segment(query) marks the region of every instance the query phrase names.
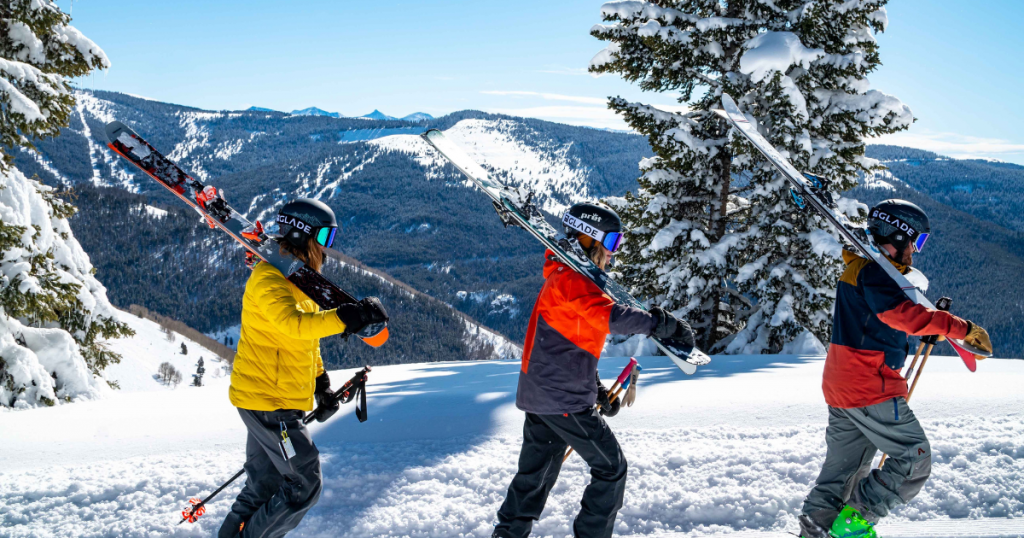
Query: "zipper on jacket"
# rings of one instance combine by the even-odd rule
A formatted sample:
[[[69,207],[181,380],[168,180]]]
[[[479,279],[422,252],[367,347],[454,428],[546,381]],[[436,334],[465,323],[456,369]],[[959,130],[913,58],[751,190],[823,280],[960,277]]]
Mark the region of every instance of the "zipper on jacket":
[[[895,420],[899,422],[899,418],[898,403],[897,398],[893,397],[894,412]]]

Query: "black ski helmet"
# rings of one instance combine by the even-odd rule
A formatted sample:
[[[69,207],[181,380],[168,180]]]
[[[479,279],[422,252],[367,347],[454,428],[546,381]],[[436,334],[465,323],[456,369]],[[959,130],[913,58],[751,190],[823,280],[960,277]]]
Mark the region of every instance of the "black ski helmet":
[[[301,198],[285,204],[278,212],[277,221],[279,232],[290,244],[299,247],[303,246],[310,236],[316,237],[321,245],[328,247],[333,243],[334,233],[338,225],[335,214],[331,208],[319,200]],[[325,233],[321,234],[321,229],[328,229]],[[321,239],[321,235],[326,236]]]
[[[927,214],[918,206],[908,201],[896,199],[890,199],[881,202],[870,209],[868,220],[868,230],[879,245],[890,244],[902,253],[908,244],[913,244],[917,253],[921,250],[930,233],[930,224]]]
[[[578,234],[582,234],[592,238],[601,243],[611,252],[615,252],[622,241],[622,230],[621,219],[614,210],[602,204],[584,202],[575,204],[568,209],[564,215],[562,222],[567,236],[574,237]]]

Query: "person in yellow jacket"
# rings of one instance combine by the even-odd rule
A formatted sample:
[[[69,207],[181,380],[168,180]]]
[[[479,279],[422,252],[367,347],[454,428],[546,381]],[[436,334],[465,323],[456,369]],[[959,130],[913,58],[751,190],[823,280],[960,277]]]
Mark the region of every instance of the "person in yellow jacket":
[[[305,514],[319,499],[322,482],[318,451],[302,421],[305,412],[314,409],[314,404],[333,405],[326,416],[317,416],[324,421],[339,405],[331,397],[329,377],[323,366],[319,345],[319,338],[342,333],[355,333],[370,324],[387,321],[387,313],[377,298],[371,297],[327,311],[320,311],[319,307],[269,263],[258,263],[246,284],[243,300],[241,331],[232,372],[229,399],[238,411],[248,431],[245,468],[247,480],[220,529],[218,538],[280,537],[297,526]],[[312,269],[319,271],[323,261],[323,249],[332,245],[337,228],[336,216],[329,207],[317,200],[299,199],[283,206],[278,215],[281,249],[297,257]]]

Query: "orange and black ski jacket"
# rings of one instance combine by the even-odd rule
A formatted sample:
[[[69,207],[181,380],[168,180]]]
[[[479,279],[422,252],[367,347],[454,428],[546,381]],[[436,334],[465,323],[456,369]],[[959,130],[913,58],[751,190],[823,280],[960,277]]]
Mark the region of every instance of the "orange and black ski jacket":
[[[858,408],[880,403],[888,399],[907,395],[907,381],[898,373],[903,367],[909,350],[908,335],[942,335],[962,339],[967,333],[967,322],[947,312],[929,309],[911,302],[896,282],[876,263],[845,250],[843,256],[846,267],[837,287],[832,339],[825,362],[822,387],[827,405],[840,408]],[[888,260],[903,273],[909,272],[909,267]]]
[[[576,413],[592,408],[597,396],[596,372],[598,359],[609,334],[650,334],[656,322],[652,315],[642,310],[618,305],[592,281],[559,261],[551,251],[547,251],[544,269],[545,281],[532,312],[525,343],[516,400],[518,409],[535,414],[553,414]]]

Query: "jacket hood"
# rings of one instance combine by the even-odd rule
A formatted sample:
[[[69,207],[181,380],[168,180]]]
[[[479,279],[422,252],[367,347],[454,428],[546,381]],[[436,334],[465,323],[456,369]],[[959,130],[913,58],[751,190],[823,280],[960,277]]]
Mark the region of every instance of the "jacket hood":
[[[842,257],[845,265],[849,265],[855,261],[864,258],[853,251],[843,249],[842,253]],[[887,256],[882,256],[891,263],[895,267],[896,267],[901,274],[905,274],[909,271],[910,267],[906,265],[898,263]]]

